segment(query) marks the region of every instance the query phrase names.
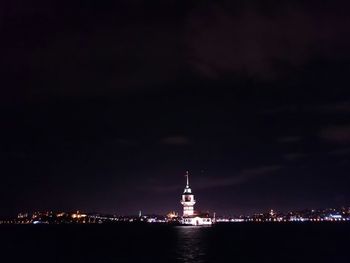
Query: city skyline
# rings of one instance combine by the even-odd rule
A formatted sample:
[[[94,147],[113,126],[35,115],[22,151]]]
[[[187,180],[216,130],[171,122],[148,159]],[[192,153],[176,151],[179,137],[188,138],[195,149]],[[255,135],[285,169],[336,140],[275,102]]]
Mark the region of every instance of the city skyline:
[[[80,223],[78,224],[113,223],[121,222],[134,223],[144,222],[151,223],[162,223],[173,224],[173,223],[185,225],[191,224],[198,225],[198,223],[187,223],[182,220],[187,219],[190,217],[171,211],[166,214],[161,214],[147,213],[143,214],[141,210],[136,213],[127,215],[117,214],[108,214],[95,212],[79,211],[50,211],[21,212],[14,216],[0,218],[0,224],[39,224],[43,223],[56,224],[61,224]],[[210,214],[209,212],[202,213],[203,218],[212,220],[209,224],[230,222],[235,223],[248,222],[274,222],[278,223],[293,222],[339,222],[350,221],[350,207],[332,208],[307,209],[284,212],[276,211],[272,209],[268,211],[262,211],[252,214],[234,214],[222,215],[214,213]]]
[[[176,0],[162,1],[124,0],[77,4],[70,1],[38,1],[32,5],[20,0],[1,4],[4,10],[0,27],[2,35],[0,69],[2,73],[0,104],[2,114],[0,135],[0,216],[12,215],[22,211],[72,211],[76,210],[128,214],[141,210],[163,215],[171,210],[181,211],[180,196],[183,190],[184,171],[189,170],[198,205],[203,211],[214,211],[220,214],[248,214],[273,209],[284,212],[297,209],[348,206],[350,202],[350,91],[349,87],[350,33],[349,2],[339,0],[313,1],[251,1],[242,4],[227,0],[213,1]]]

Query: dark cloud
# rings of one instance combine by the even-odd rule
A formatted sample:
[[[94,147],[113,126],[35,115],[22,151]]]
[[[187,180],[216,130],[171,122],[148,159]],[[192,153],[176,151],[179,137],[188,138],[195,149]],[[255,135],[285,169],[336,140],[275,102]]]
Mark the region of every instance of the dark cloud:
[[[15,13],[4,17],[4,23],[0,29],[4,38],[1,44],[3,58],[0,66],[7,76],[4,80],[14,91],[7,91],[9,96],[16,96],[16,99],[37,100],[59,96],[82,97],[107,97],[151,90],[176,80],[182,63],[181,46],[181,34],[180,29],[176,24],[179,18],[171,14],[167,17],[149,7],[144,8],[142,2],[113,4],[98,4],[94,5],[86,4],[79,8],[72,5],[70,11],[66,10],[64,1],[56,6],[54,3],[30,7],[23,2],[17,6],[7,5],[9,13],[11,9]],[[169,13],[170,9],[164,11]]]
[[[336,126],[328,127],[324,129],[320,132],[320,136],[321,138],[333,143],[347,144],[350,143],[350,126],[346,125],[348,126]]]
[[[210,177],[204,177],[198,180],[198,186],[195,188],[202,189],[221,187],[226,187],[243,184],[243,183],[247,183],[255,179],[275,174],[278,170],[282,169],[282,166],[276,165],[272,165],[270,166],[265,166],[249,169],[243,169],[242,171],[238,172],[236,176],[230,176],[225,178],[221,177],[221,178],[214,177],[208,178]]]
[[[263,166],[255,168],[249,169],[243,169],[236,173],[229,176],[220,177],[216,176],[210,176],[212,177],[200,175],[195,178],[195,184],[194,188],[196,192],[196,190],[209,189],[213,189],[217,188],[234,186],[244,184],[254,180],[260,178],[267,176],[270,176],[274,174],[279,170],[284,167],[277,165],[272,165],[270,166]],[[160,192],[171,192],[180,191],[183,187],[180,185],[173,186],[169,185],[159,185],[154,187],[154,190]]]
[[[194,9],[193,13],[189,16],[187,42],[190,51],[189,56],[189,62],[198,72],[207,77],[218,77],[233,74],[264,78],[276,77],[287,73],[287,69],[295,69],[309,63],[313,58],[334,59],[342,59],[350,55],[346,47],[349,43],[349,19],[347,15],[335,13],[325,7],[309,8],[308,4],[288,4],[284,2],[274,3],[273,13],[269,13],[257,3],[238,6],[228,1],[223,1],[223,3],[209,6],[199,9]]]
[[[124,146],[137,146],[138,144],[139,143],[135,140],[129,139],[120,138],[118,138],[112,141],[112,143],[113,143]],[[110,143],[109,141],[108,143]]]
[[[166,137],[160,140],[162,144],[175,145],[186,145],[191,143],[190,139],[186,137],[182,136],[172,136],[170,137]]]
[[[349,114],[350,112],[350,101],[338,101],[340,102],[330,104],[328,105],[323,106],[321,109],[317,109],[321,111],[324,110],[325,112],[338,114],[340,113]]]
[[[286,137],[281,137],[277,139],[278,142],[285,143],[290,143],[299,142],[302,138],[299,136],[284,136]]]
[[[350,153],[350,148],[338,148],[340,149],[336,149],[329,152],[329,154],[336,155],[349,155]]]
[[[300,67],[306,67],[315,59],[328,60],[336,64],[349,59],[349,18],[342,10],[342,4],[333,4],[337,8],[326,8],[330,5],[316,5],[301,3],[291,4],[283,1],[264,3],[256,0],[250,4],[239,4],[228,1],[186,4],[173,1],[148,6],[144,1],[122,1],[118,4],[110,2],[93,5],[87,3],[82,7],[73,5],[69,11],[65,6],[64,1],[58,5],[40,2],[32,7],[23,1],[17,1],[17,4],[6,4],[1,31],[4,40],[0,43],[2,59],[0,66],[6,78],[2,79],[9,88],[1,97],[6,101],[9,97],[15,100],[35,100],[58,96],[116,97],[126,94],[140,93],[163,89],[175,89],[194,80],[200,81],[202,77],[218,79],[223,76],[262,79],[288,76],[299,73]]]
[[[289,154],[285,154],[284,157],[285,158],[290,161],[292,161],[299,160],[308,156],[307,154],[303,153],[287,153]]]

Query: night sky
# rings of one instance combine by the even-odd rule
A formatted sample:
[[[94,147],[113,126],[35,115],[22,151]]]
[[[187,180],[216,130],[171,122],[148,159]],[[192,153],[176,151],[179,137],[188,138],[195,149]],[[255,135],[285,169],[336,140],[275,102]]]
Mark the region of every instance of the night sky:
[[[274,209],[282,212],[295,209],[350,206],[350,30],[349,1],[287,1],[279,0],[243,1],[173,0],[153,1],[139,0],[103,1],[43,1],[11,0],[0,3],[0,88],[1,121],[0,144],[0,216],[12,215],[22,211],[51,210],[98,212],[119,214],[164,213],[173,210],[181,212],[180,198],[185,184],[185,172],[189,169],[191,185],[197,200],[196,209],[227,215],[246,214]]]

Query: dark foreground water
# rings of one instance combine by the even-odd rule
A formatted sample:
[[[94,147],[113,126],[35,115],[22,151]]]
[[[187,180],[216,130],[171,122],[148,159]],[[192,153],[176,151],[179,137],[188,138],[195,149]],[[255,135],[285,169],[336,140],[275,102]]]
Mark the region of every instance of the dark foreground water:
[[[202,228],[153,225],[14,225],[0,225],[0,262],[58,262],[62,263],[97,262],[202,262],[331,262],[350,262],[350,223],[324,223],[312,224],[308,223],[270,224],[260,224],[234,223]]]

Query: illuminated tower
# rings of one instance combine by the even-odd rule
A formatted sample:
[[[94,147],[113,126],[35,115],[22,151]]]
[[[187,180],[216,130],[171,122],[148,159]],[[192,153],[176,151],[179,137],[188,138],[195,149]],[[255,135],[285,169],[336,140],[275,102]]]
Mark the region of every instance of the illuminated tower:
[[[183,215],[184,217],[193,216],[194,214],[194,207],[195,203],[194,196],[192,193],[191,189],[189,186],[189,175],[188,170],[186,173],[187,183],[183,193],[182,196],[181,204],[183,205]]]

